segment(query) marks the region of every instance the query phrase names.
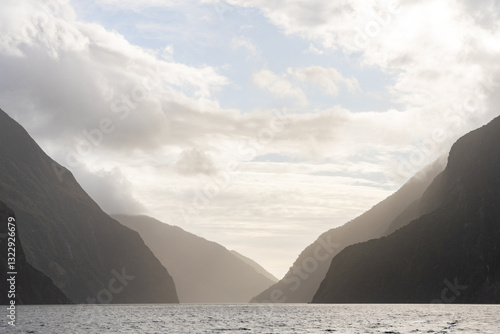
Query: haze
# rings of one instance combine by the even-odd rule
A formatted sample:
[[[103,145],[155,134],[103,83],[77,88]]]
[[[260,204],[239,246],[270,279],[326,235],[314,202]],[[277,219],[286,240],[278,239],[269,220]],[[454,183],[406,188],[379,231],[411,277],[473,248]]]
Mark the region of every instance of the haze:
[[[440,1],[344,1],[184,0],[116,0],[88,1],[24,0],[4,3],[0,15],[0,106],[16,119],[54,160],[69,168],[92,198],[109,214],[146,214],[216,242],[256,260],[277,277],[282,277],[301,250],[325,231],[353,219],[398,189],[409,177],[445,153],[458,137],[492,119],[498,104],[500,36],[499,1],[444,0]]]

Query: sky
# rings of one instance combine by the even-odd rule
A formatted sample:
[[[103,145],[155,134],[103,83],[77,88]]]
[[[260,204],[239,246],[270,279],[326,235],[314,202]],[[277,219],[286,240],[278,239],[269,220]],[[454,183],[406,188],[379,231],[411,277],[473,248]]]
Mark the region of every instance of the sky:
[[[440,0],[361,1],[292,0],[4,0],[0,14],[0,107],[20,123],[49,155],[72,172],[83,187],[107,213],[146,214],[233,249],[257,261],[277,277],[282,277],[301,251],[325,231],[348,222],[395,191],[416,172],[448,152],[455,139],[499,115],[500,0]]]

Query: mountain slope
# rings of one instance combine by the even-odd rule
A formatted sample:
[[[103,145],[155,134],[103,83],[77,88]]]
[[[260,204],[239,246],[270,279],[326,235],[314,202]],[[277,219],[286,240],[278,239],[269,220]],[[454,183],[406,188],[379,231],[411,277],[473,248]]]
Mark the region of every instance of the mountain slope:
[[[168,225],[150,217],[140,216],[114,215],[114,218],[126,226],[138,232],[161,262],[169,269],[175,281],[180,301],[184,303],[238,303],[247,302],[252,296],[273,284],[273,281],[257,271],[254,267],[246,263],[222,246],[187,232],[178,227]]]
[[[282,280],[253,298],[251,302],[272,302],[309,303],[318,289],[328,270],[332,258],[347,246],[386,235],[388,229],[392,221],[401,215],[406,207],[420,198],[425,190],[435,177],[443,168],[442,161],[437,161],[412,178],[395,193],[360,216],[342,226],[330,230],[324,233],[313,243],[302,252]],[[401,219],[401,224],[411,221]]]
[[[464,136],[452,147],[446,169],[432,184],[422,198],[420,205],[426,213],[387,237],[348,247],[333,259],[326,277],[315,296],[312,302],[325,303],[363,302],[376,303],[380,302],[427,303],[432,302],[489,303],[500,303],[500,145],[500,117],[487,125]]]
[[[77,303],[93,302],[114,303],[165,303],[178,301],[173,281],[170,275],[143,242],[138,233],[123,226],[103,212],[99,207],[83,190],[69,171],[65,170],[46,155],[21,126],[0,109],[0,198],[4,199],[5,203],[16,212],[20,234],[27,261],[50,278],[71,300]],[[64,171],[63,177],[55,172]]]
[[[7,280],[11,276],[7,274],[8,264],[10,264],[8,257],[9,236],[9,232],[14,236],[15,260],[13,270],[8,271],[16,271],[15,280],[16,287],[15,292],[15,297],[16,305],[29,304],[67,304],[72,302],[58,289],[48,277],[27,263],[20,239],[15,215],[13,211],[0,201],[0,266],[2,270],[0,273],[0,304],[5,305],[9,303],[11,299],[6,292],[11,290]]]
[[[253,260],[237,252],[238,251],[231,250],[230,253],[234,255],[238,258],[252,267],[259,273],[263,275],[269,279],[275,284],[278,280],[275,276],[270,273],[264,268],[259,264]]]

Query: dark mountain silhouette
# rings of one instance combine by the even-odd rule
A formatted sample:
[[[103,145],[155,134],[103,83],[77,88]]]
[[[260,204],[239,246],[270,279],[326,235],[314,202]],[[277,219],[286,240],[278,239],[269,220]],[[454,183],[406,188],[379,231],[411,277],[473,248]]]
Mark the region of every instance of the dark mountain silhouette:
[[[464,136],[455,143],[451,150],[446,169],[434,180],[414,209],[425,213],[407,225],[398,229],[390,236],[348,247],[334,258],[327,274],[313,300],[317,303],[386,303],[390,302],[405,303],[453,302],[462,303],[500,303],[500,117],[487,125]]]
[[[0,304],[5,305],[9,304],[11,299],[8,294],[11,284],[6,280],[14,276],[15,280],[10,282],[14,282],[16,287],[14,291],[16,305],[29,304],[68,304],[72,302],[53,284],[52,280],[26,262],[26,258],[22,246],[17,227],[17,223],[15,215],[13,211],[0,201],[0,265],[2,269],[0,273]],[[8,255],[9,241],[9,232],[14,236],[15,252],[13,268],[9,271]],[[7,272],[16,272],[16,275],[8,275]]]
[[[270,286],[275,282],[257,271],[254,267],[219,244],[207,240],[185,231],[179,227],[168,225],[150,217],[140,216],[114,215],[113,217],[126,226],[138,232],[156,256],[169,270],[176,284],[180,301],[184,303],[239,303],[246,302],[257,293]]]
[[[412,212],[406,212],[407,216],[403,215],[408,206],[418,200],[437,174],[444,169],[444,161],[436,161],[412,178],[396,192],[360,216],[342,226],[330,230],[324,233],[313,243],[302,252],[282,280],[264,291],[250,301],[255,302],[309,303],[318,289],[327,272],[332,259],[347,246],[372,239],[379,238],[387,234],[393,220],[399,218],[398,224],[403,225],[411,221]]]
[[[21,126],[0,109],[0,196],[10,208],[15,211],[18,221],[18,227],[27,261],[34,267],[46,275],[75,303],[97,302],[108,303],[167,303],[178,302],[175,286],[170,275],[144,243],[138,233],[123,226],[103,212],[100,208],[85,192],[70,173],[47,156]]]

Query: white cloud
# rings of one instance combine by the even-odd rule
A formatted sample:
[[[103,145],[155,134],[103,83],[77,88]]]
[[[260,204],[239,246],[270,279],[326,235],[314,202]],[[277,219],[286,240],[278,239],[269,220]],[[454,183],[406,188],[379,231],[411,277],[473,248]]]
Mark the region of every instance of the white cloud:
[[[415,171],[444,152],[458,135],[480,125],[498,113],[498,87],[487,80],[499,80],[500,29],[498,3],[450,0],[401,1],[399,8],[388,6],[392,1],[252,0],[231,0],[227,2],[201,1],[214,5],[198,7],[198,1],[106,0],[96,3],[103,13],[145,15],[131,24],[133,31],[166,42],[154,50],[134,45],[123,35],[97,24],[80,21],[71,6],[60,1],[57,9],[46,8],[43,1],[26,0],[6,3],[0,13],[0,107],[20,121],[51,156],[74,171],[84,185],[108,211],[131,209],[146,212],[237,249],[252,249],[256,259],[275,267],[275,274],[285,271],[296,254],[322,231],[345,222],[383,198],[407,176],[384,179],[399,171],[401,159],[422,152],[424,157]],[[367,70],[387,75],[390,95],[397,108],[374,113],[369,104],[360,112],[353,112],[341,106],[316,107],[312,88],[340,98],[360,93],[360,80],[347,74]],[[271,106],[243,112],[245,101],[228,108],[221,97],[227,88],[241,87],[248,76],[233,83],[225,69],[238,64],[219,60],[228,47],[258,57],[258,70],[233,68],[237,74],[251,72],[250,82],[260,89],[254,98],[266,100],[266,91],[274,96]],[[255,15],[255,11],[237,10],[236,6],[258,8],[283,34],[303,38],[310,57],[293,64],[266,58],[267,34],[258,39],[259,21],[243,22],[238,19]],[[221,176],[230,165],[238,166],[231,179],[204,208],[200,220],[190,225],[178,217],[178,208],[190,208],[199,192],[214,191],[213,180],[224,185]],[[148,8],[170,9],[180,17],[179,22],[149,20]],[[197,51],[196,37],[211,46],[218,34],[224,34],[217,42],[225,47],[212,54]],[[185,47],[184,53],[200,52],[199,67],[181,63],[178,48]],[[280,258],[266,259],[278,246],[284,251]],[[257,157],[278,156],[278,162],[262,162]],[[347,65],[338,61],[338,52],[344,52]],[[246,26],[245,37],[233,37]],[[73,167],[70,157],[76,156],[80,163]],[[433,140],[439,132],[444,140]],[[297,235],[306,236],[297,244]]]
[[[311,43],[309,46],[308,50],[305,52],[309,52],[315,54],[320,55],[324,54],[324,51],[319,49],[315,45]]]
[[[176,171],[181,175],[190,176],[202,174],[207,175],[213,175],[217,172],[217,168],[212,158],[207,154],[197,149],[191,149],[183,152],[180,156],[178,161],[176,162],[175,167]]]
[[[195,67],[159,59],[153,51],[134,46],[117,33],[106,31],[101,25],[78,22],[68,4],[55,13],[41,6],[35,1],[29,2],[25,1],[10,5],[2,10],[2,45],[7,45],[0,50],[0,65],[3,70],[3,80],[1,84],[1,98],[5,108],[9,110],[40,139],[57,140],[67,146],[74,148],[85,139],[81,132],[100,128],[100,123],[105,119],[111,121],[113,130],[99,143],[98,148],[134,146],[144,150],[154,149],[175,140],[167,132],[171,124],[178,125],[179,115],[191,114],[196,117],[191,108],[196,107],[196,112],[215,109],[211,94],[228,83],[228,79],[220,75],[215,68],[207,66]],[[8,21],[13,13],[24,14],[15,21]],[[184,123],[183,127],[189,134],[190,123]],[[34,17],[44,17],[39,20],[30,20]],[[37,108],[30,108],[34,102]],[[30,33],[24,34],[23,29]],[[23,22],[24,26],[16,22]]]
[[[480,118],[483,124],[497,114],[496,109],[487,109],[488,102],[496,95],[491,93],[479,101],[477,110],[467,110],[467,100],[476,99],[474,91],[482,89],[484,83],[500,76],[499,67],[493,59],[499,56],[500,25],[498,21],[498,1],[478,2],[459,0],[425,1],[361,1],[347,0],[343,1],[299,0],[286,1],[242,0],[228,0],[231,5],[258,8],[274,24],[286,34],[298,36],[327,50],[342,52],[365,68],[374,67],[394,77],[394,84],[387,88],[394,102],[400,106],[400,110],[411,113],[407,116],[409,121],[412,117],[427,123],[418,125],[422,129],[421,136],[425,136],[428,132],[425,128],[437,129],[451,127],[446,115],[451,107],[459,110],[455,112],[463,120],[460,127],[455,127],[451,130],[454,138],[470,130],[478,124],[472,120]],[[332,93],[336,92],[337,85],[322,81],[322,87]]]
[[[312,83],[316,85],[325,93],[336,97],[339,93],[339,85],[343,85],[352,93],[360,89],[360,85],[357,79],[353,77],[346,78],[337,70],[333,68],[326,68],[319,66],[311,66],[309,67],[296,69],[295,71],[289,68],[287,72],[303,83]]]
[[[341,85],[346,88],[348,92],[353,93],[360,91],[360,85],[358,81],[355,77],[344,77],[339,71],[334,68],[327,68],[319,66],[310,66],[293,69],[289,67],[285,73],[279,75],[267,69],[263,69],[254,73],[252,79],[253,83],[260,88],[268,91],[278,98],[282,99],[295,100],[299,106],[305,107],[309,102],[305,92],[302,88],[313,87],[328,95],[335,96],[339,94]]]
[[[320,42],[325,47],[329,48],[334,47],[338,41],[344,38],[350,38],[343,35],[351,32],[353,24],[362,19],[359,15],[359,9],[368,9],[373,6],[372,3],[341,0],[343,1],[301,0],[273,1],[256,0],[229,0],[228,3],[235,6],[254,7],[259,9],[276,25],[283,29],[288,34],[297,34],[307,39]]]
[[[109,214],[122,213],[135,214],[146,211],[145,207],[140,201],[136,199],[132,193],[132,188],[133,184],[124,176],[119,168],[116,167],[108,171],[107,170],[89,171],[85,169],[78,169],[75,177],[79,183],[85,185],[85,190],[100,206],[103,210]]]
[[[252,80],[259,87],[267,90],[277,97],[285,99],[294,99],[301,105],[307,104],[307,98],[304,93],[300,88],[294,86],[291,82],[267,69],[264,69],[254,73]]]
[[[248,50],[246,51],[250,53],[250,55],[255,56],[259,53],[258,52],[257,48],[252,41],[246,38],[240,37],[233,37],[230,44],[231,49],[235,50],[242,49]]]
[[[109,8],[118,9],[116,8],[125,9],[140,10],[145,8],[158,7],[168,8],[177,7],[188,7],[196,4],[199,0],[99,0],[96,4]]]

